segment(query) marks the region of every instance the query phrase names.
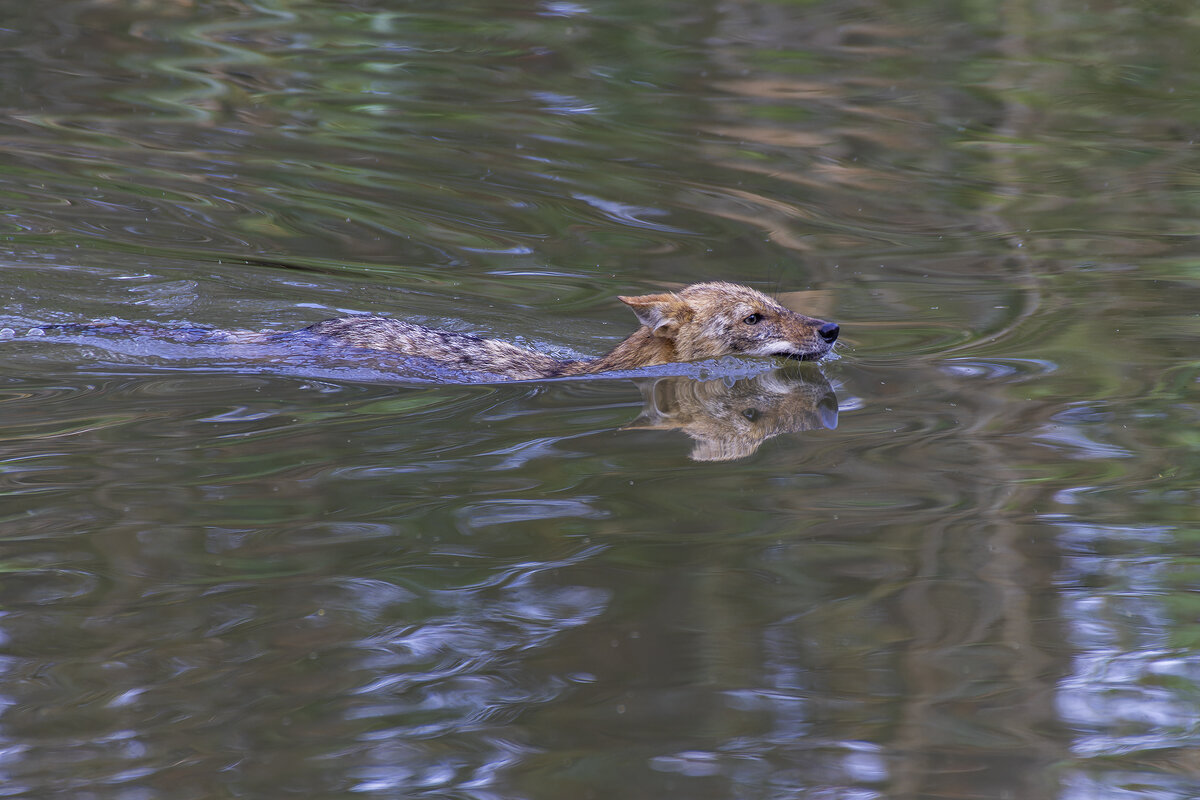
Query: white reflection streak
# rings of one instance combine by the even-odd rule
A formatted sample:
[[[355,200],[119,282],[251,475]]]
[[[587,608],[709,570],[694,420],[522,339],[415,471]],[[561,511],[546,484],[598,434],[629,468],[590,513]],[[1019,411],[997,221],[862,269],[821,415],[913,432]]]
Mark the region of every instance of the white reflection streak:
[[[1073,586],[1063,594],[1063,613],[1075,651],[1071,675],[1059,682],[1055,706],[1062,721],[1077,732],[1071,749],[1080,757],[1112,757],[1131,753],[1195,747],[1200,738],[1200,705],[1194,689],[1200,685],[1200,656],[1173,646],[1171,632],[1178,625],[1165,601],[1174,592],[1171,556],[1130,551],[1162,544],[1166,532],[1161,526],[1129,527],[1074,525],[1064,526],[1060,541],[1066,551],[1066,581]],[[1124,544],[1128,555],[1112,557],[1112,544]],[[1087,585],[1098,578],[1103,581],[1098,589]]]
[[[667,212],[657,209],[626,204],[576,192],[572,197],[585,203],[600,211],[604,216],[616,222],[633,226],[639,228],[674,234],[694,235],[693,231],[685,229],[648,221],[642,218],[646,216],[666,216]]]

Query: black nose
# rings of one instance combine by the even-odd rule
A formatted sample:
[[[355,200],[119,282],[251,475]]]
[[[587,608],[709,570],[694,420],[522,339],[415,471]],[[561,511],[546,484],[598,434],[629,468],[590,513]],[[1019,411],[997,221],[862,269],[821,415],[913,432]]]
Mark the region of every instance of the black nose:
[[[824,324],[818,329],[818,333],[825,342],[832,344],[838,337],[840,329],[838,324],[830,322]]]

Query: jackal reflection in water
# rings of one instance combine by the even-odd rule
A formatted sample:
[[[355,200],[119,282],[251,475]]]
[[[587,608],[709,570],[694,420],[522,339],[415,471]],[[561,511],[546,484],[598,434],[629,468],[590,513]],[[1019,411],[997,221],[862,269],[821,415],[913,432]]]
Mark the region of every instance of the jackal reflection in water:
[[[695,441],[690,456],[695,461],[723,461],[739,459],[753,454],[765,440],[783,433],[837,427],[838,400],[827,379],[815,366],[781,369],[730,382],[723,379],[700,381],[685,377],[669,377],[637,381],[644,400],[643,412],[626,429],[681,430]]]

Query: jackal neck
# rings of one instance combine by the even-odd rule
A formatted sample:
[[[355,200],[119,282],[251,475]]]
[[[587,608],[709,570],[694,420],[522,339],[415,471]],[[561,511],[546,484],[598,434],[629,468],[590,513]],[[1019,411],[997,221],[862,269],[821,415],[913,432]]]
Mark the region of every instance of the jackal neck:
[[[674,345],[671,340],[656,336],[646,326],[642,326],[605,355],[593,360],[567,362],[559,374],[564,375],[574,375],[591,374],[613,370],[626,370],[678,361]]]

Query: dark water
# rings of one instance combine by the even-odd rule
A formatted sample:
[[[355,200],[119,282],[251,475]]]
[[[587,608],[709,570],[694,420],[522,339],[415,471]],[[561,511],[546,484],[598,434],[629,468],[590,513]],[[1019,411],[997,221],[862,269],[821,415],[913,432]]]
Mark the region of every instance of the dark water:
[[[0,292],[0,559],[0,798],[268,798],[1194,798],[1200,795],[1200,358],[1200,153],[1200,13],[1192,2],[667,2],[0,2]],[[286,329],[347,312],[385,313],[577,356],[600,354],[634,327],[616,296],[717,278],[749,283],[843,326],[841,356],[816,366],[724,361],[630,378],[455,386],[399,379],[384,364],[243,358],[221,347],[143,338],[25,335],[32,326],[115,318],[143,325]]]

